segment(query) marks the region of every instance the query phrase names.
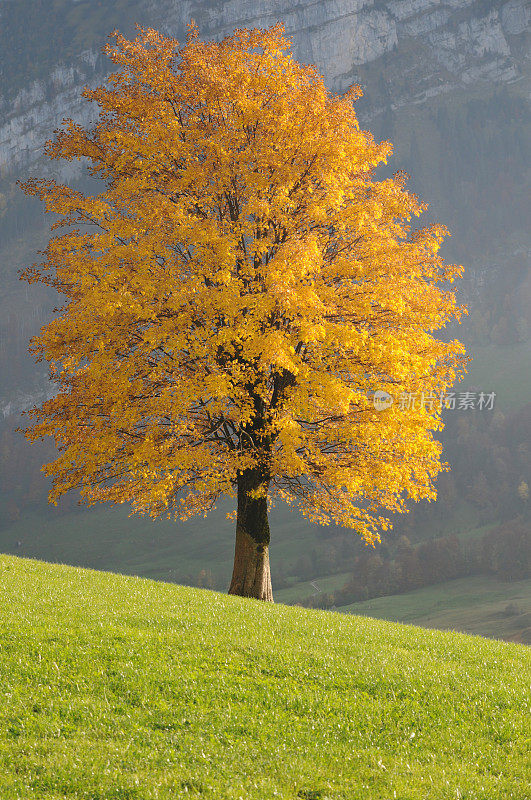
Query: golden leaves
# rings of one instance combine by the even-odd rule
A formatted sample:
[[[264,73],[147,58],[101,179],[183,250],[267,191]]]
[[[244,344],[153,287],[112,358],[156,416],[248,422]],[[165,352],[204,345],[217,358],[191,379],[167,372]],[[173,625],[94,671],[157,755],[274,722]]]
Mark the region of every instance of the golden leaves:
[[[66,306],[35,340],[34,351],[56,364],[62,393],[37,411],[27,437],[54,435],[62,450],[50,469],[55,495],[79,486],[85,501],[133,502],[135,508],[155,515],[172,511],[183,517],[207,511],[221,493],[232,493],[238,472],[258,465],[271,475],[271,491],[288,502],[298,502],[309,518],[353,527],[370,542],[387,523],[378,510],[404,510],[404,497],[433,498],[433,480],[440,468],[440,447],[431,434],[441,423],[436,411],[376,411],[370,399],[374,390],[441,392],[463,371],[462,346],[438,341],[431,333],[462,313],[447,285],[461,274],[462,267],[443,264],[437,251],[448,231],[437,225],[411,233],[407,222],[426,207],[406,190],[406,175],[375,181],[372,168],[386,161],[393,147],[359,128],[353,104],[362,91],[354,86],[342,97],[330,94],[316,70],[294,62],[281,24],[266,30],[237,31],[221,42],[202,42],[191,24],[185,46],[153,30],[141,28],[134,42],[117,34],[107,52],[119,69],[104,86],[83,92],[86,99],[100,105],[100,118],[90,132],[68,120],[45,151],[52,158],[89,158],[91,172],[106,181],[100,194],[89,196],[51,181],[28,180],[23,188],[61,216],[42,263],[26,270],[25,278],[50,283],[66,296]]]

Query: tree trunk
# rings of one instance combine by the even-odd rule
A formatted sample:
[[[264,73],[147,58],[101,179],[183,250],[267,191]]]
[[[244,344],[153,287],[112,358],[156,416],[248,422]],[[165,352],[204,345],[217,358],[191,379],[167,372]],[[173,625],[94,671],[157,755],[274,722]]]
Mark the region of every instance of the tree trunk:
[[[273,598],[269,562],[269,549],[270,533],[267,512],[267,483],[259,481],[254,472],[248,471],[238,476],[237,518],[235,551],[233,575],[229,589],[229,594],[255,598],[261,600],[273,602]],[[264,493],[262,497],[249,497],[249,492],[260,488]]]

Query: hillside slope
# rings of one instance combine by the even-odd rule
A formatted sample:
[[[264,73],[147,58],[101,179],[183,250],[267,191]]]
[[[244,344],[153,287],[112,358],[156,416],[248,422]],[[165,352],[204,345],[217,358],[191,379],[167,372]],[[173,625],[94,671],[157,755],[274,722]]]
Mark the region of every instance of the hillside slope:
[[[429,628],[457,630],[531,645],[531,580],[511,581],[500,581],[490,576],[474,576],[469,578],[445,582],[399,595],[390,595],[352,604],[335,610],[381,619],[404,622]],[[282,591],[276,596],[282,600]]]
[[[277,606],[144,580],[2,556],[0,560],[0,716],[0,796],[5,800],[76,798],[138,800],[191,797],[261,800],[274,797],[313,800],[441,800],[446,797],[473,800],[522,800],[531,788],[525,766],[530,658],[527,648],[450,633],[442,633],[356,617]]]

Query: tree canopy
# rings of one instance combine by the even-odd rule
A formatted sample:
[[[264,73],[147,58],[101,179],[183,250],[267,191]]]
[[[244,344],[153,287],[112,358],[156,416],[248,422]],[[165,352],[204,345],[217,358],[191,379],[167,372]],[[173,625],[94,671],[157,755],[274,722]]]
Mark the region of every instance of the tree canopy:
[[[137,511],[186,517],[209,511],[221,495],[237,496],[241,530],[266,552],[270,535],[251,507],[274,498],[296,504],[310,520],[350,527],[372,543],[388,525],[389,513],[406,510],[406,499],[435,498],[434,478],[441,469],[441,445],[432,434],[442,427],[439,399],[464,367],[463,348],[458,341],[442,342],[434,333],[462,312],[449,285],[463,268],[445,264],[437,251],[447,232],[440,224],[412,231],[411,221],[427,207],[406,189],[406,174],[378,181],[373,170],[388,159],[393,146],[360,129],[354,108],[359,86],[337,96],[329,91],[315,68],[295,62],[281,24],[266,30],[238,30],[220,42],[202,42],[193,23],[184,46],[151,29],[141,29],[133,42],[117,34],[105,50],[118,69],[100,88],[85,89],[83,96],[101,107],[97,122],[88,130],[68,119],[45,148],[51,159],[82,159],[103,189],[93,196],[52,180],[28,179],[23,189],[45,201],[47,209],[59,215],[42,263],[26,269],[23,277],[51,285],[65,296],[65,304],[31,344],[37,357],[48,359],[60,393],[34,411],[27,437],[54,436],[59,455],[45,470],[53,478],[52,500],[77,487],[84,501],[130,503]],[[404,410],[396,399],[405,392],[433,400]],[[396,401],[380,412],[372,401],[375,390],[388,392]]]

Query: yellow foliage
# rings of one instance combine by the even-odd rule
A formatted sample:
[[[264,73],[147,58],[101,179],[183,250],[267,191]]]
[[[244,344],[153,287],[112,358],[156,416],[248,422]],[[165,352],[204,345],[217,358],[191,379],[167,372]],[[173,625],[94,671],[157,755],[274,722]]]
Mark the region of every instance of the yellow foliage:
[[[132,42],[117,34],[107,52],[118,69],[105,86],[84,91],[85,98],[100,105],[100,118],[90,131],[68,120],[45,149],[52,159],[88,159],[90,173],[104,182],[102,193],[91,197],[51,181],[28,180],[23,187],[61,217],[42,264],[27,269],[24,277],[54,286],[66,297],[63,310],[33,341],[34,354],[51,362],[61,393],[34,411],[27,437],[54,436],[60,456],[45,469],[55,482],[51,499],[76,486],[86,501],[132,502],[136,510],[185,517],[207,511],[224,492],[234,497],[238,474],[255,469],[272,497],[298,503],[308,518],[353,527],[370,543],[389,522],[380,513],[404,510],[404,499],[434,498],[433,480],[441,469],[440,448],[432,433],[441,427],[439,410],[390,408],[377,412],[370,398],[375,389],[440,396],[463,370],[465,361],[460,342],[443,343],[432,334],[462,312],[448,286],[462,268],[445,265],[437,254],[446,232],[441,225],[410,232],[409,222],[426,208],[406,188],[403,174],[378,182],[372,170],[387,159],[393,148],[359,129],[353,103],[362,92],[355,86],[342,97],[329,93],[316,69],[294,62],[280,24],[268,30],[240,30],[218,43],[200,41],[193,26],[184,46],[147,28]]]

